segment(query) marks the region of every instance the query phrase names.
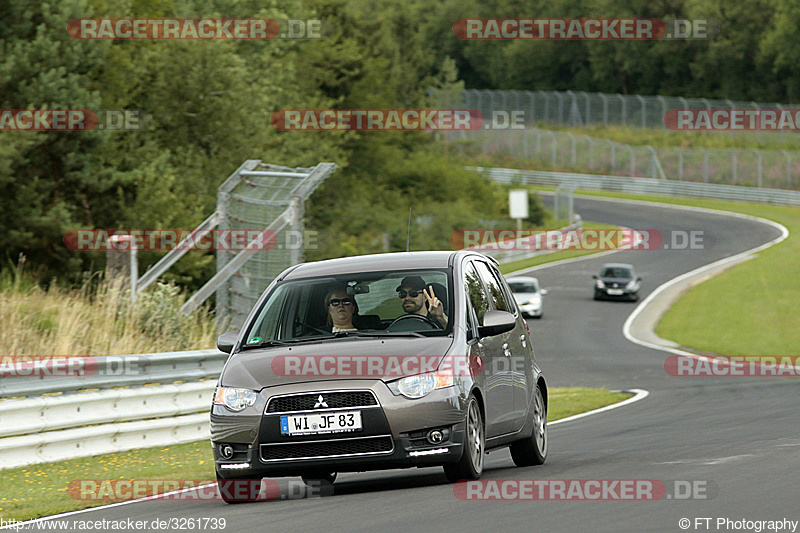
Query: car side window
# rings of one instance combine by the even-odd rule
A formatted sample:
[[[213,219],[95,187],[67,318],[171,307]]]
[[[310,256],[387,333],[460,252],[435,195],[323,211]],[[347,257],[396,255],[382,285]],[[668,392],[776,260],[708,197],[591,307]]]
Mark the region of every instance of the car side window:
[[[489,302],[480,278],[472,262],[468,262],[464,268],[464,288],[476,316],[479,327],[483,325],[483,318],[485,314],[489,309]]]
[[[479,261],[474,262],[480,276],[488,290],[491,301],[495,309],[515,313],[514,309],[508,304],[504,291],[500,283],[486,263]]]

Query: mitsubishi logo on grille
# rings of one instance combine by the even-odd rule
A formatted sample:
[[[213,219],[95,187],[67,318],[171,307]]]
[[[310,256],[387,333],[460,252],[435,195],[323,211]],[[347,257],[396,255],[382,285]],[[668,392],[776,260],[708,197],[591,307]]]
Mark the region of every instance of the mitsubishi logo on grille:
[[[322,395],[320,395],[317,400],[317,401],[314,406],[314,408],[319,408],[321,407],[328,408],[328,404],[324,401],[324,399]]]

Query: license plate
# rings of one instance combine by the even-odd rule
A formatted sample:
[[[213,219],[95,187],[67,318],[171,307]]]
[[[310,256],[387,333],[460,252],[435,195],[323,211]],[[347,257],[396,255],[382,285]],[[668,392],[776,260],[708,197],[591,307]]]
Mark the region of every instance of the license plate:
[[[609,294],[607,295],[621,295],[624,293],[623,289],[608,289],[607,293]]]
[[[360,411],[331,411],[327,412],[311,413],[297,415],[285,415],[280,417],[281,434],[286,435],[296,435],[330,433],[347,432],[354,431],[362,429],[361,415]]]

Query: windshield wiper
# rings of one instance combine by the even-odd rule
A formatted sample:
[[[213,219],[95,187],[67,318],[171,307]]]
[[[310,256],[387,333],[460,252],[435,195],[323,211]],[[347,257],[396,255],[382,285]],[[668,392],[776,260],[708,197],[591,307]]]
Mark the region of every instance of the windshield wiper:
[[[299,343],[333,339],[334,335],[325,335],[327,336],[306,337],[283,340],[269,340],[254,344],[244,344],[241,349],[258,348],[277,346],[287,346]]]
[[[413,331],[397,332],[390,332],[378,330],[379,331],[358,331],[338,332],[334,335],[338,336],[371,337],[427,337],[421,333]]]

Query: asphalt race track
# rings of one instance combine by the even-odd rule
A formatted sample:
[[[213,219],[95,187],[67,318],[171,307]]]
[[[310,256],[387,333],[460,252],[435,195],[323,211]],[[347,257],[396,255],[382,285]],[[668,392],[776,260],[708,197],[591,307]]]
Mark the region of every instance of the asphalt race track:
[[[685,272],[772,240],[779,234],[775,228],[751,220],[637,204],[575,198],[575,210],[588,220],[662,232],[703,230],[705,249],[683,250],[624,251],[602,257],[539,269],[534,273],[549,292],[545,299],[545,314],[542,320],[529,320],[539,361],[552,387],[577,386],[648,390],[650,395],[643,400],[617,409],[550,427],[549,458],[542,467],[515,468],[507,449],[488,455],[483,480],[526,479],[639,479],[664,481],[669,496],[673,496],[674,481],[695,481],[706,488],[707,499],[664,498],[654,501],[470,501],[459,500],[439,468],[339,475],[333,495],[299,499],[283,499],[231,506],[219,501],[146,501],[71,514],[61,520],[167,519],[178,517],[225,517],[228,531],[538,531],[683,531],[678,522],[684,517],[692,521],[688,531],[734,531],[716,527],[717,518],[736,520],[800,520],[800,383],[789,378],[708,378],[670,377],[662,366],[668,354],[631,343],[621,334],[624,321],[637,304],[592,301],[592,276],[604,262],[630,262],[643,278],[642,299],[661,284]],[[300,479],[279,479],[285,498],[287,485]],[[695,518],[712,518],[707,527]],[[742,312],[747,313],[747,302],[742,302]]]

